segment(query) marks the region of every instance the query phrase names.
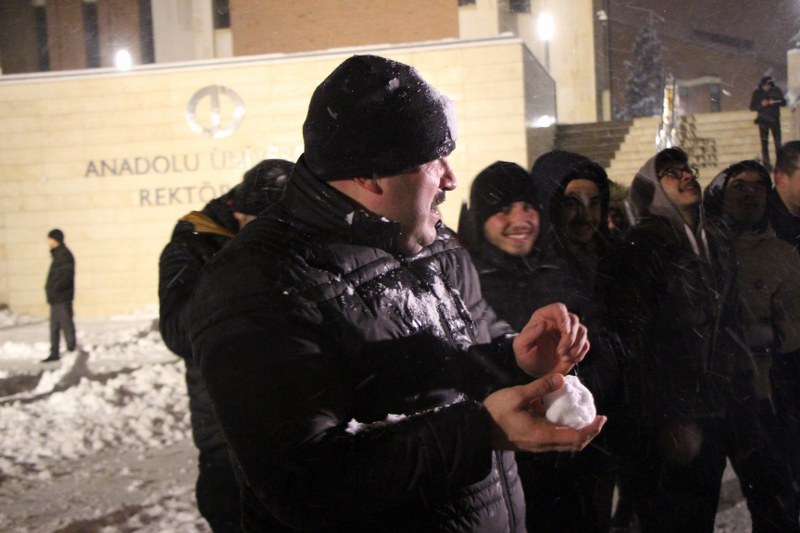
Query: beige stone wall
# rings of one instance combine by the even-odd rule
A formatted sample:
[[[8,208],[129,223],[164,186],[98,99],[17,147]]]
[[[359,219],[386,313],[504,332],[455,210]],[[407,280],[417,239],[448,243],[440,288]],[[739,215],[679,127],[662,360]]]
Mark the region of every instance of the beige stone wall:
[[[556,0],[540,0],[532,4],[531,15],[522,14],[517,17],[518,32],[543,66],[547,66],[549,56],[550,75],[557,83],[557,96],[558,122],[566,124],[573,123],[592,122],[598,120],[595,68],[595,23],[592,6],[592,0],[571,0],[567,2]],[[547,12],[552,16],[554,23],[554,35],[546,49],[537,32],[537,19],[541,12]]]
[[[239,181],[244,170],[264,157],[296,158],[302,150],[301,128],[311,93],[318,83],[351,52],[343,52],[272,59],[218,61],[175,69],[140,69],[125,73],[83,71],[83,75],[43,77],[11,76],[0,78],[0,273],[0,294],[14,311],[43,316],[47,313],[43,287],[50,259],[45,240],[48,229],[61,227],[77,261],[75,313],[85,316],[100,316],[129,311],[157,301],[157,261],[177,218],[211,199]],[[430,82],[454,99],[458,118],[458,148],[450,158],[461,184],[442,208],[445,222],[455,228],[461,201],[467,197],[472,178],[485,166],[501,158],[529,166],[526,136],[523,44],[517,39],[508,38],[476,43],[451,43],[409,48],[379,49],[373,52],[415,65]],[[241,126],[230,136],[218,139],[198,135],[189,128],[185,116],[188,102],[198,90],[218,84],[238,93],[246,110]],[[200,101],[195,110],[201,125],[210,126],[207,99]],[[222,125],[229,122],[232,109],[223,93],[220,97]]]

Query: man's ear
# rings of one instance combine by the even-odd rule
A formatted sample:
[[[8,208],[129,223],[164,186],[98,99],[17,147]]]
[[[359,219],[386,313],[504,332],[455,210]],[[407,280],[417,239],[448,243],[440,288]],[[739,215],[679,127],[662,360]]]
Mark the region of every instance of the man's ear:
[[[374,194],[382,194],[383,190],[379,183],[377,179],[373,178],[362,177],[354,178],[355,183],[361,187]]]

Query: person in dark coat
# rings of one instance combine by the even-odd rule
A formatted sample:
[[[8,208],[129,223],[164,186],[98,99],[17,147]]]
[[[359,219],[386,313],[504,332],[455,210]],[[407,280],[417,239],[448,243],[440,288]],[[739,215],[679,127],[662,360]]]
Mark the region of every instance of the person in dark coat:
[[[754,369],[755,389],[759,404],[760,419],[772,446],[793,474],[795,493],[800,489],[800,459],[798,421],[800,405],[797,401],[799,385],[797,367],[800,356],[800,257],[792,245],[778,238],[770,226],[766,208],[768,195],[773,188],[769,172],[756,161],[742,161],[727,168],[713,179],[705,189],[704,205],[708,218],[716,232],[734,244],[738,269],[737,281],[741,302],[744,337]]]
[[[606,418],[600,416],[582,430],[558,427],[542,418],[537,402],[542,395],[563,385],[563,376],[588,350],[585,327],[560,304],[537,310],[519,335],[497,318],[483,299],[474,267],[453,234],[442,225],[437,207],[457,184],[446,157],[455,147],[454,104],[421,78],[413,67],[377,56],[366,55],[347,58],[314,90],[303,130],[305,146],[280,202],[249,225],[207,265],[200,277],[191,314],[192,346],[217,414],[243,474],[244,524],[247,531],[524,531],[524,503],[512,450],[581,450],[599,431]]]
[[[586,324],[590,334],[591,349],[585,360],[576,369],[579,378],[592,392],[599,412],[607,413],[612,424],[581,454],[553,453],[519,458],[521,476],[532,516],[542,515],[550,518],[539,523],[529,522],[529,529],[537,531],[563,531],[600,532],[609,530],[615,474],[615,463],[608,438],[615,421],[613,414],[618,408],[619,367],[601,328],[602,307],[595,295],[597,266],[607,247],[609,234],[607,221],[610,197],[610,183],[602,167],[582,155],[557,149],[540,156],[533,165],[531,175],[539,192],[542,209],[539,268],[536,275],[534,305],[542,305],[556,301],[562,302]],[[546,509],[557,510],[547,514]]]
[[[50,355],[41,362],[54,362],[60,360],[60,335],[63,330],[67,351],[73,351],[77,348],[73,312],[75,265],[74,256],[64,243],[64,233],[59,229],[52,229],[47,236],[52,259],[47,276],[45,288],[47,301],[50,306]]]
[[[291,162],[279,159],[268,159],[262,161],[246,172],[241,183],[225,194],[211,201],[200,211],[192,211],[180,219],[175,226],[169,243],[165,247],[159,259],[159,299],[160,307],[159,326],[161,334],[168,348],[184,360],[194,444],[199,451],[196,496],[199,511],[208,522],[215,533],[240,531],[241,513],[241,499],[227,444],[213,411],[211,399],[201,378],[199,368],[193,358],[189,336],[188,312],[199,273],[202,267],[236,235],[238,231],[279,198],[293,166]]]
[[[529,320],[532,310],[536,309],[533,292],[538,250],[536,245],[539,235],[541,209],[533,180],[525,169],[513,162],[497,161],[484,169],[475,178],[471,186],[469,209],[463,209],[459,220],[458,237],[467,249],[478,271],[483,296],[500,318],[507,321],[516,330],[522,329]]]
[[[624,424],[631,429],[627,454],[642,531],[713,532],[726,457],[737,473],[752,516],[753,531],[798,531],[797,511],[790,508],[791,490],[763,442],[757,419],[757,404],[750,361],[747,356],[738,317],[735,262],[730,247],[707,230],[701,206],[701,192],[695,169],[689,167],[687,154],[678,148],[667,148],[648,161],[635,176],[629,194],[642,219],[624,241],[607,254],[598,280],[610,329],[619,340],[619,352],[624,354],[623,378],[628,409]]]
[[[758,126],[762,152],[762,163],[771,170],[769,147],[769,136],[771,131],[775,147],[776,155],[782,146],[781,137],[780,108],[787,103],[782,92],[776,85],[772,76],[765,76],[760,79],[759,85],[752,93],[749,109],[758,113],[755,122]]]
[[[793,245],[796,251],[800,254],[800,141],[790,141],[781,147],[778,153],[774,175],[775,181],[775,186],[769,194],[767,211],[770,223],[777,237]]]

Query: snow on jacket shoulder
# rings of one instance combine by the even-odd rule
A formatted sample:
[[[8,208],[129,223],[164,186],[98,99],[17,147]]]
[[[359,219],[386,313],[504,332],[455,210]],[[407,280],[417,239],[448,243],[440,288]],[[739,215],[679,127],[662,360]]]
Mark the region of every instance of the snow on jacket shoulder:
[[[473,265],[449,232],[441,230],[435,243],[413,258],[397,257],[385,251],[388,240],[397,230],[395,224],[358,208],[338,192],[312,177],[299,162],[280,203],[268,214],[249,224],[230,245],[215,257],[201,275],[193,310],[192,343],[221,423],[247,481],[245,523],[253,529],[264,528],[271,518],[290,530],[516,531],[524,529],[524,506],[512,454],[493,452],[490,445],[490,424],[481,403],[487,393],[516,379],[508,335],[511,331],[482,300]]]

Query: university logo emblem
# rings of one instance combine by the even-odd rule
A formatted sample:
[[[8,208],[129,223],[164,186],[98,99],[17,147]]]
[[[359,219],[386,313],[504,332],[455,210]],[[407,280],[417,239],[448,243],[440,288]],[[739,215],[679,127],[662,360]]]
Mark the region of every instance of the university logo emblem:
[[[198,90],[192,97],[187,106],[185,114],[188,125],[196,133],[218,139],[230,136],[239,126],[245,112],[243,101],[236,92],[229,88],[223,86],[211,85]]]

